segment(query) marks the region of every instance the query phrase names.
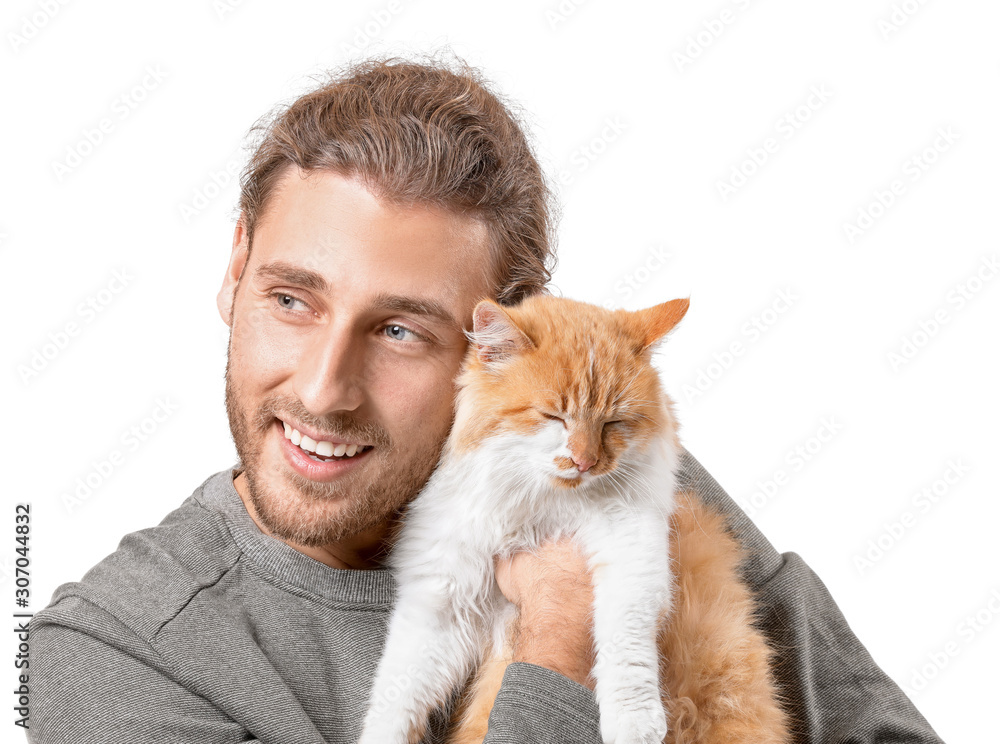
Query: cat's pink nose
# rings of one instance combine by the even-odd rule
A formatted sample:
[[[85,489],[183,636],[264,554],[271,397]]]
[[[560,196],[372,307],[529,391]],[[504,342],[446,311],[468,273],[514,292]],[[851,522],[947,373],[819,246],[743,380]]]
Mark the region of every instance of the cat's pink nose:
[[[580,472],[585,472],[591,468],[596,462],[596,458],[587,457],[583,457],[578,459],[574,457],[574,462],[576,463],[577,467]]]

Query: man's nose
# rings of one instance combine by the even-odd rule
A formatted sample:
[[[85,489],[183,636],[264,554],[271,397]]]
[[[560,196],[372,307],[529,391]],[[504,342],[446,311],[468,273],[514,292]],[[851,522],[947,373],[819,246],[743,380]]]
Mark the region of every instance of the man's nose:
[[[293,391],[306,408],[317,417],[338,410],[355,410],[363,401],[363,394],[360,384],[364,362],[363,341],[355,338],[350,328],[334,328],[314,336],[305,350],[293,375]]]

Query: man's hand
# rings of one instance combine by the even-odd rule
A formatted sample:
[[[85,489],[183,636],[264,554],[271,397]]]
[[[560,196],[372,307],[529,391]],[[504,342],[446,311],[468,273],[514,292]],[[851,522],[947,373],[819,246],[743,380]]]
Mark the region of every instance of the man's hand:
[[[495,558],[496,576],[499,589],[520,611],[514,645],[514,661],[522,661],[549,668],[593,690],[594,682],[590,675],[594,662],[592,627],[593,592],[591,575],[586,558],[570,536],[556,541],[545,542],[536,553],[521,551],[506,559]]]

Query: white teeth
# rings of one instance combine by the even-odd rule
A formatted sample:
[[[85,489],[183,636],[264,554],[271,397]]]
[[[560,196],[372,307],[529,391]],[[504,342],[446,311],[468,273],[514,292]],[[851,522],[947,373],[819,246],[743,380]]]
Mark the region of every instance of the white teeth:
[[[324,457],[351,457],[364,449],[364,445],[342,443],[338,444],[328,441],[317,441],[301,433],[286,423],[282,421],[285,437],[294,444],[311,453]],[[309,455],[315,460],[322,462],[319,458]]]

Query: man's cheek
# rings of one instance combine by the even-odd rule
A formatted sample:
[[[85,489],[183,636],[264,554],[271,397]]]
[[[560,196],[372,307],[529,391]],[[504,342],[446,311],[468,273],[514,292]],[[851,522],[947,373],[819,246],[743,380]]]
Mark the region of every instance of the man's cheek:
[[[423,438],[430,436],[444,436],[447,425],[451,418],[454,398],[450,395],[443,395],[440,384],[410,385],[404,391],[399,389],[399,395],[394,396],[392,408],[395,414],[390,413],[386,424],[404,436],[409,436],[414,432]]]
[[[234,311],[234,324],[232,330],[233,343],[247,346],[251,346],[258,342],[264,336],[269,335],[273,315],[263,307],[239,301]]]
[[[253,368],[247,372],[255,377],[262,378],[273,376],[280,376],[285,372],[296,369],[306,357],[309,351],[294,334],[262,324],[255,328],[247,328],[239,343],[233,342],[233,351],[239,351],[239,355],[245,364]]]

